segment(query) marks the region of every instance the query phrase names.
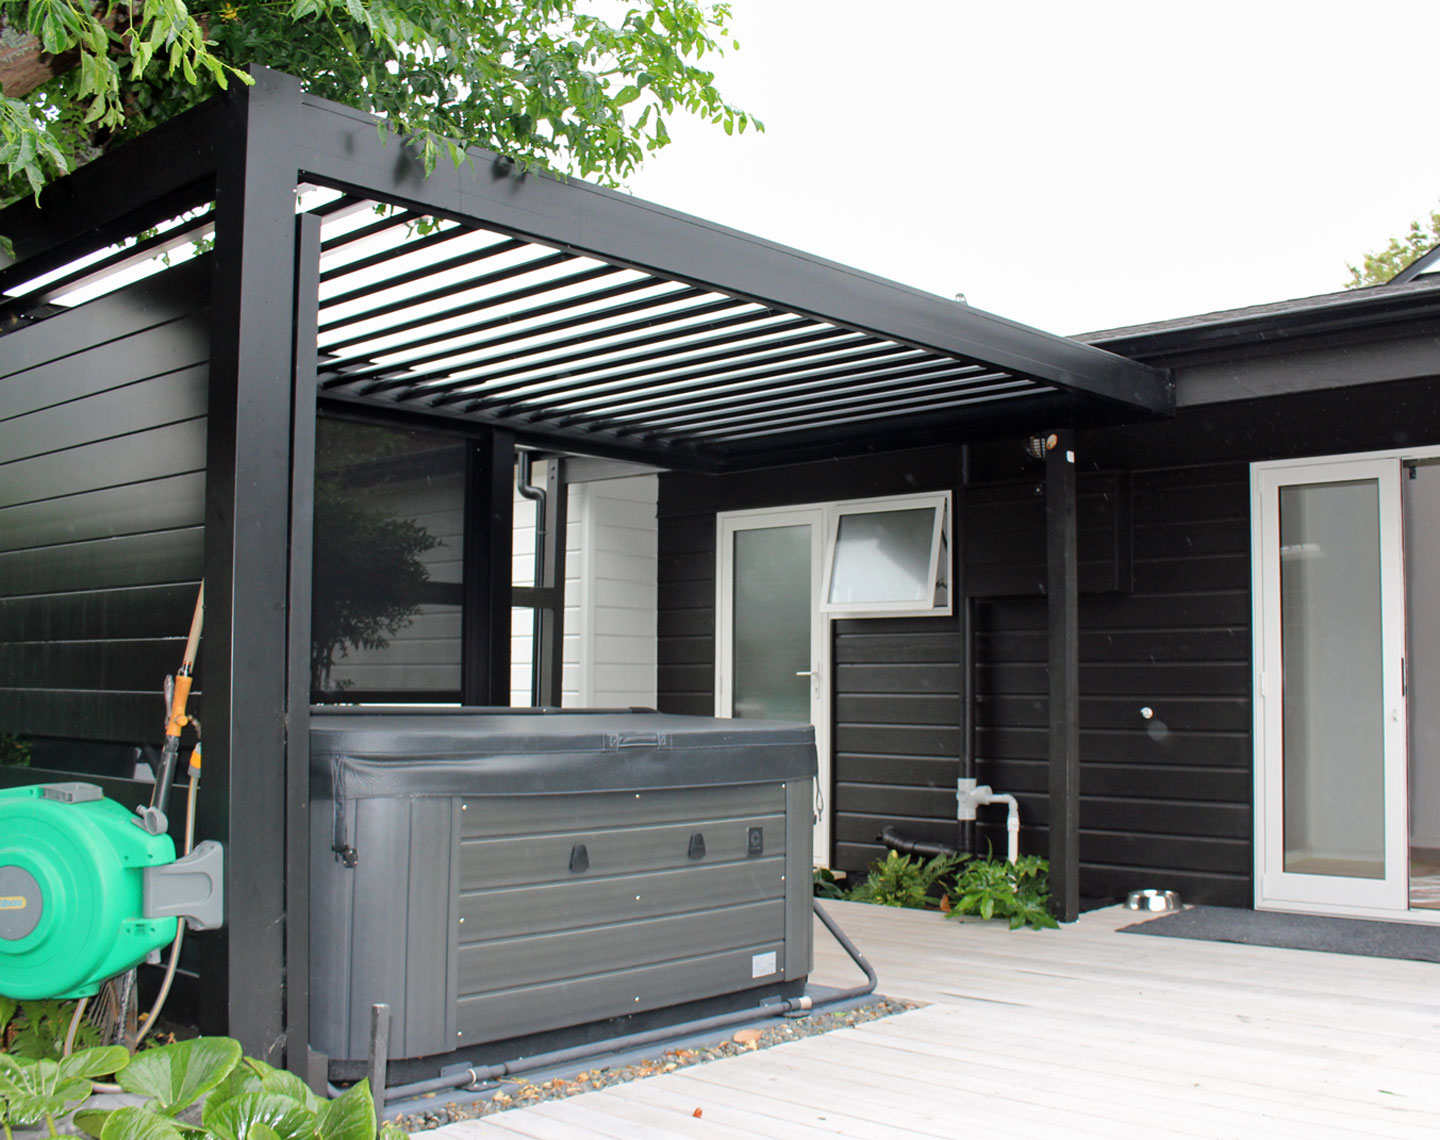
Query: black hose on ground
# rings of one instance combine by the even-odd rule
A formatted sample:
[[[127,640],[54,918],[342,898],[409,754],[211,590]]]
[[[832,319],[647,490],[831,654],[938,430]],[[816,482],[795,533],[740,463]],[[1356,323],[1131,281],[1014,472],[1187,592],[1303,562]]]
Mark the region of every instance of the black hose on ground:
[[[865,975],[865,984],[836,992],[817,1002],[805,995],[698,1020],[485,1066],[479,1066],[434,1078],[386,1088],[382,1098],[386,1103],[439,1091],[495,1081],[510,1076],[704,1032],[765,1017],[801,1014],[813,1009],[859,998],[873,993],[878,983],[876,972],[860,951],[818,903],[813,902],[813,909],[821,921]],[[333,1097],[344,1091],[331,1084],[328,1089]]]

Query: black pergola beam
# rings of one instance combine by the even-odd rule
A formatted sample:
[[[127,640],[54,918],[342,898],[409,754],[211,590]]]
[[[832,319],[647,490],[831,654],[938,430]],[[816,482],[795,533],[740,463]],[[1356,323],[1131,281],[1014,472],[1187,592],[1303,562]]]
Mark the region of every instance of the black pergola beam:
[[[1079,730],[1078,603],[1076,484],[1073,430],[1059,430],[1055,447],[1046,454],[1047,598],[1048,624],[1049,727],[1049,856],[1052,911],[1060,922],[1075,922],[1079,915]]]
[[[1160,370],[957,303],[687,215],[575,180],[563,181],[534,172],[524,174],[485,151],[472,151],[473,165],[456,168],[441,163],[427,180],[420,162],[396,140],[382,141],[370,116],[309,95],[302,100],[297,117],[302,169],[319,182],[461,220],[480,220],[485,226],[544,244],[827,321],[945,355],[961,356],[1145,415],[1174,413],[1173,381]]]
[[[217,161],[216,148],[229,131],[230,109],[221,102],[204,104],[146,133],[143,137],[49,185],[41,194],[39,205],[29,196],[0,211],[0,232],[13,239],[14,259],[0,257],[0,293],[21,281],[67,264],[78,256],[134,234],[206,200],[212,194]]]

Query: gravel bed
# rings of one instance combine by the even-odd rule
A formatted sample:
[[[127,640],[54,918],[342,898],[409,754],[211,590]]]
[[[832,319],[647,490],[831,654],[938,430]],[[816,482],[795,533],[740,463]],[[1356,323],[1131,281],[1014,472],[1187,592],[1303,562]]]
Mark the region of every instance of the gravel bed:
[[[678,1047],[628,1064],[606,1065],[602,1056],[590,1068],[536,1082],[520,1077],[504,1080],[497,1088],[480,1092],[476,1099],[448,1103],[395,1118],[395,1123],[408,1132],[420,1132],[518,1107],[560,1099],[611,1086],[848,1027],[917,1008],[924,1003],[882,998],[863,1005],[829,1012],[822,1011],[770,1025],[738,1029],[724,1039],[690,1047]]]

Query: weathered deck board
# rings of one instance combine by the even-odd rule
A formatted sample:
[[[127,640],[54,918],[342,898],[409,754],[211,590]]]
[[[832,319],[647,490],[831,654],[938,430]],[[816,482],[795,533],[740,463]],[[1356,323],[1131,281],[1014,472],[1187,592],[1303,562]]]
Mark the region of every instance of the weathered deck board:
[[[952,923],[932,914],[831,903],[831,911],[878,969],[882,993],[933,1003],[912,1013],[560,1101],[524,1108],[422,1134],[440,1140],[616,1138],[749,1136],[783,1138],[858,1136],[873,1140],[1004,1134],[1011,1137],[1207,1138],[1227,1136],[1432,1140],[1440,1126],[1440,965],[1116,934],[1135,917],[1119,909],[1089,914],[1060,932],[1008,932],[1000,924]],[[817,925],[815,982],[850,985],[859,972]]]

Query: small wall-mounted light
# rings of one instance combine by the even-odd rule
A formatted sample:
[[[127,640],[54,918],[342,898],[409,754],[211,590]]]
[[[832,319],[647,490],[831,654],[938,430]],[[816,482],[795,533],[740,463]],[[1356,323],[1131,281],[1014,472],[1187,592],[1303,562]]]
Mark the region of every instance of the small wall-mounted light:
[[[1026,442],[1026,452],[1033,459],[1043,459],[1046,453],[1054,449],[1058,443],[1058,435],[1054,433],[1029,435]]]

